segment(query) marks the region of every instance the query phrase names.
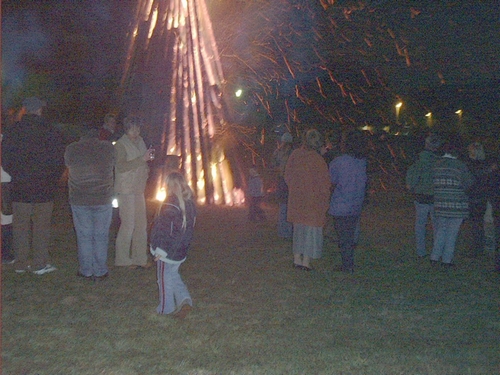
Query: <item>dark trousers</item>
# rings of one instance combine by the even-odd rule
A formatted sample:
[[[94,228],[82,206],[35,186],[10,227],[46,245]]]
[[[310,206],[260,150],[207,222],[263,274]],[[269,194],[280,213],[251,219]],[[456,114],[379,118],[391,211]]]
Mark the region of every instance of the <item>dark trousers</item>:
[[[470,204],[470,209],[468,221],[469,225],[468,231],[464,232],[467,239],[468,244],[470,247],[470,255],[475,256],[479,255],[483,253],[485,248],[484,216],[486,211],[487,205],[486,199],[485,201],[480,201]]]
[[[252,221],[262,221],[266,220],[264,212],[260,206],[261,200],[262,202],[262,197],[250,197],[249,202],[249,220]]]
[[[494,219],[495,233],[496,244],[495,255],[495,269],[500,272],[500,216],[494,216],[493,219]]]
[[[337,233],[338,241],[339,248],[341,252],[342,262],[342,269],[352,271],[354,268],[354,251],[357,245],[356,240],[356,228],[360,219],[360,216],[334,216],[334,227]]]
[[[32,266],[36,269],[42,268],[50,262],[50,258],[48,250],[50,241],[51,227],[51,220],[53,208],[53,202],[37,203],[31,203],[13,202],[13,245],[16,256],[16,269],[25,269],[28,265],[31,247],[33,250],[33,255]]]
[[[14,259],[14,255],[12,247],[12,239],[13,233],[12,228],[12,224],[7,224],[9,225],[2,225],[1,228],[1,246],[2,260],[6,261],[10,261]]]

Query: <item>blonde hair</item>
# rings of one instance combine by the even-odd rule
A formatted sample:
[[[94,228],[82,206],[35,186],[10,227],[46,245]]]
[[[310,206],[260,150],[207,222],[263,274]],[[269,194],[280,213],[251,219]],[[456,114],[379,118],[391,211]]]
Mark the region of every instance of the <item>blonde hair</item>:
[[[168,195],[175,195],[178,199],[183,219],[182,228],[185,230],[187,222],[186,215],[186,201],[192,200],[194,195],[185,178],[180,172],[172,172],[167,175],[165,181],[166,189]]]

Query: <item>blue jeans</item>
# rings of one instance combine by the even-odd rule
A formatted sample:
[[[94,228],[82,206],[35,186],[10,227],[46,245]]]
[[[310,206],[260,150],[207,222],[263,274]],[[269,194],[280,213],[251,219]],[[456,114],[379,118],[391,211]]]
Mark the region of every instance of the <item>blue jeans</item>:
[[[460,227],[463,221],[463,218],[436,217],[436,234],[434,240],[434,244],[430,259],[433,261],[439,261],[441,257],[442,262],[447,264],[452,263],[453,257],[454,257],[455,245],[458,235]]]
[[[415,227],[416,245],[417,255],[421,257],[425,256],[427,254],[426,247],[426,227],[429,215],[430,215],[432,226],[433,226],[434,238],[436,237],[436,225],[435,223],[436,219],[434,213],[434,208],[433,204],[429,204],[419,203],[415,201],[416,217],[415,223]]]
[[[112,216],[112,204],[107,205],[89,206],[83,206],[71,205],[73,216],[73,221],[77,237],[79,266],[79,272],[85,276],[103,276],[108,272],[107,261],[109,237],[109,232]]]
[[[187,303],[192,306],[192,300],[186,286],[182,280],[178,271],[180,266],[184,260],[176,262],[169,263],[159,260],[156,262],[157,266],[157,282],[159,289],[159,304],[156,311],[160,314],[170,314],[177,310],[182,303]]]

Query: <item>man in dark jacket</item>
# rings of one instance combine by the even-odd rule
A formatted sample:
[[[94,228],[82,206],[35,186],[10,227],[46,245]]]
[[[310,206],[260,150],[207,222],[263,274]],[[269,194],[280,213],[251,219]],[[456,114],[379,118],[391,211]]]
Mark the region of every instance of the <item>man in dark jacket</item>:
[[[78,249],[79,269],[77,276],[89,279],[100,280],[108,276],[107,260],[109,236],[109,228],[112,220],[113,174],[115,163],[115,151],[113,146],[109,141],[99,140],[99,129],[90,129],[79,141],[68,145],[64,156],[66,165],[69,169],[69,197],[77,239]]]
[[[51,220],[54,199],[60,179],[64,170],[63,156],[64,152],[64,145],[61,132],[46,121],[42,116],[42,110],[46,103],[38,98],[32,97],[24,100],[23,105],[25,114],[21,120],[6,129],[2,146],[3,167],[12,176],[12,188],[11,195],[13,207],[13,245],[16,256],[16,264],[15,269],[17,273],[24,273],[31,268],[28,260],[31,243],[33,248],[33,273],[40,275],[57,270],[51,263],[48,251],[50,240]]]
[[[418,258],[423,258],[427,255],[426,246],[426,227],[429,215],[430,216],[435,237],[436,229],[436,222],[434,212],[434,196],[433,173],[433,168],[437,157],[435,153],[441,145],[442,141],[440,137],[436,135],[429,135],[425,141],[425,149],[419,154],[419,158],[408,170],[406,176],[406,186],[414,195],[414,201],[416,213],[415,225],[416,250]]]

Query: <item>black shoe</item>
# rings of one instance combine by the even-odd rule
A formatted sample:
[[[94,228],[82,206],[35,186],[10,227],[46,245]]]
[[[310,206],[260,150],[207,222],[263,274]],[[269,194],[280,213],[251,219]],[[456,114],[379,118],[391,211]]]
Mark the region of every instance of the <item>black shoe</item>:
[[[92,275],[88,276],[87,276],[83,274],[79,271],[78,271],[76,275],[78,277],[79,277],[90,280],[94,277]]]
[[[455,264],[451,263],[443,263],[445,262],[441,263],[441,265],[442,267],[447,269],[451,269],[455,267]]]
[[[94,281],[98,281],[97,282],[105,280],[109,275],[109,272],[107,272],[103,275],[99,276],[94,276]]]
[[[341,272],[349,274],[353,274],[354,272],[354,268],[352,268],[345,266],[341,266]]]

